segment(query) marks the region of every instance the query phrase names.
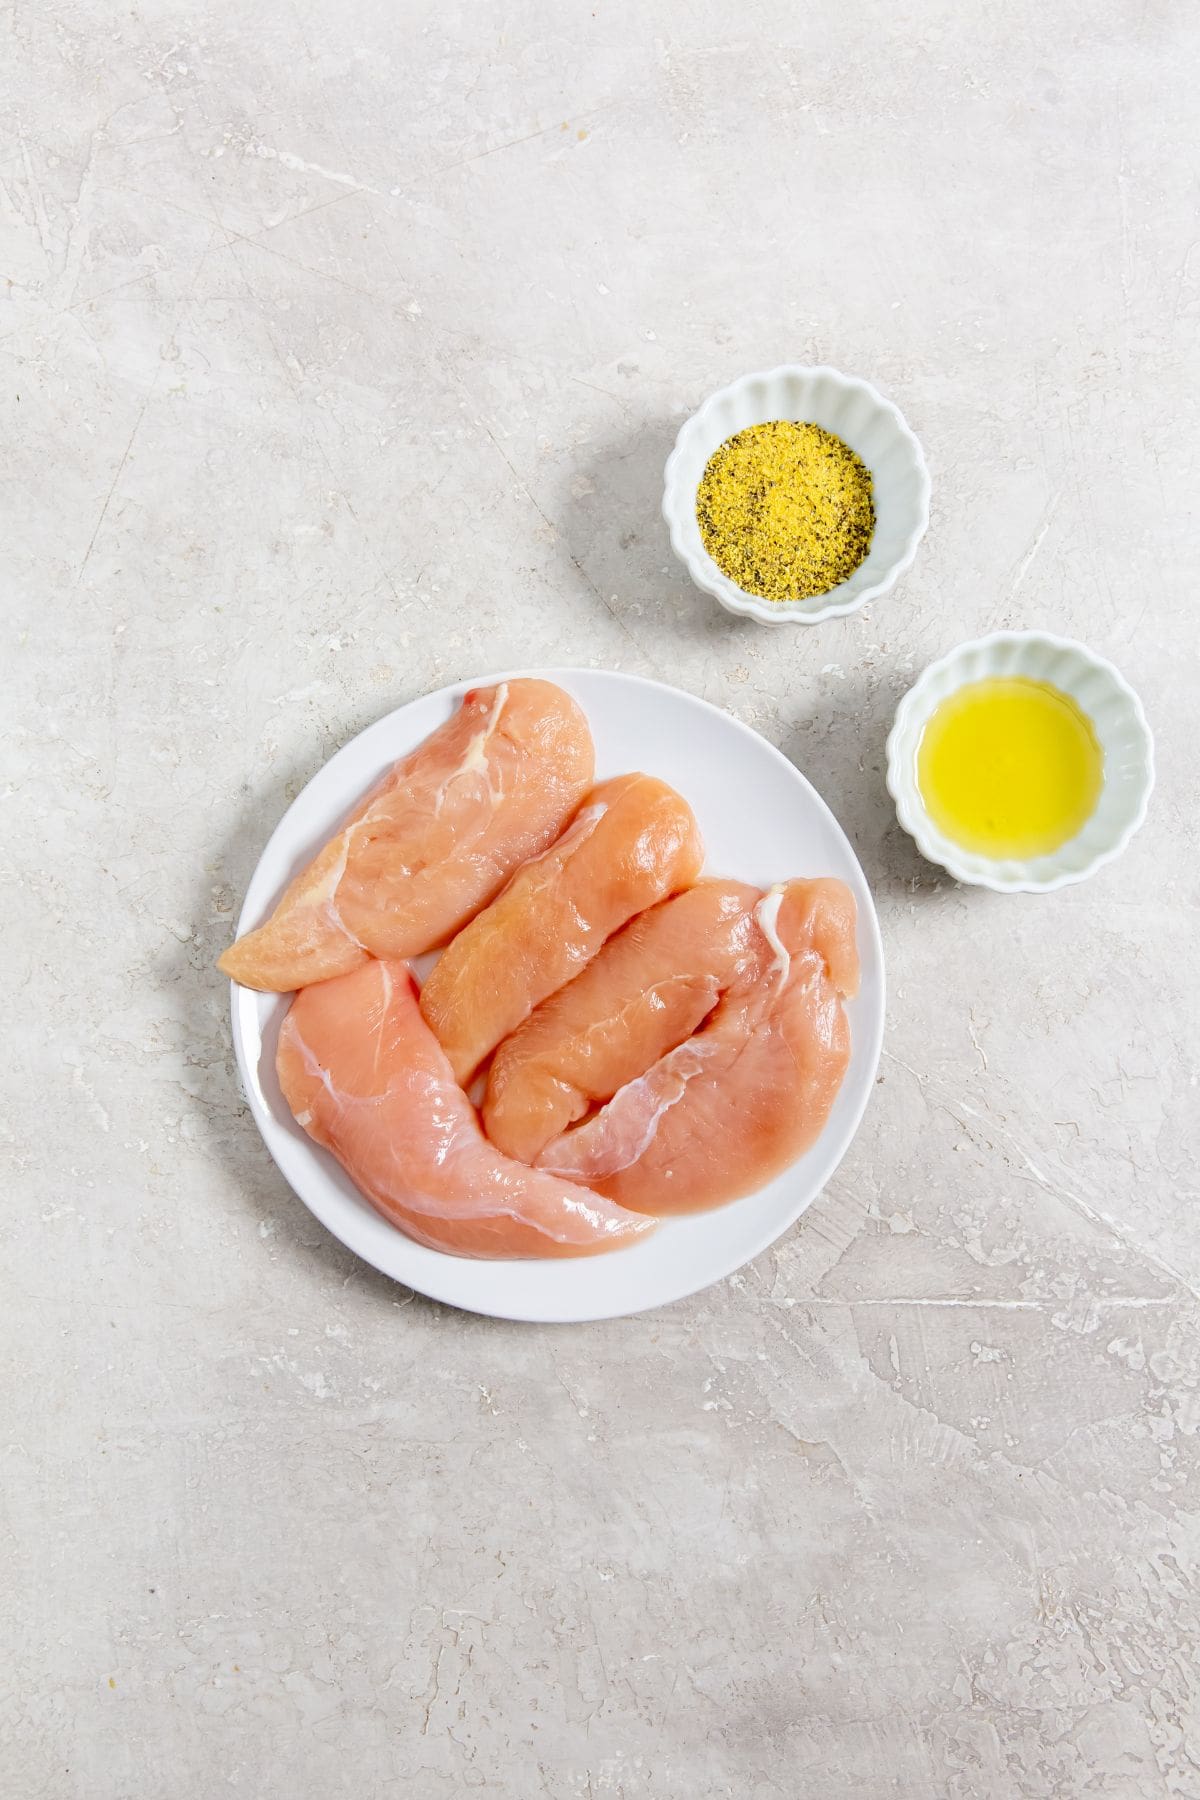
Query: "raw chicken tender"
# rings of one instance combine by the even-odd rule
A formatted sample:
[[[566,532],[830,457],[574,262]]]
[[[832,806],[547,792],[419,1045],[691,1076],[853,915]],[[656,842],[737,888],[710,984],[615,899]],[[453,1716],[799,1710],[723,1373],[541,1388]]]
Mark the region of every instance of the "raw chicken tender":
[[[431,973],[421,993],[421,1011],[444,1047],[458,1081],[467,1083],[485,1059],[544,1000],[581,971],[613,933],[637,913],[695,880],[704,850],[691,808],[667,783],[643,774],[628,774],[597,785],[558,843],[518,870],[500,896],[455,938]]]
[[[706,880],[640,914],[613,937],[582,973],[542,1004],[497,1050],[491,1066],[483,1108],[484,1123],[491,1140],[508,1154],[531,1163],[550,1141],[696,1031],[762,938],[752,914],[762,891],[741,883]]]
[[[579,804],[593,777],[594,757],[589,727],[577,702],[551,682],[519,679],[466,693],[458,712],[388,773],[308,867],[291,882],[268,922],[239,939],[220,959],[218,966],[236,982],[265,991],[288,991],[347,972],[376,957],[411,957],[442,945],[497,894],[516,867],[551,844]]]
[[[621,1089],[597,1115],[548,1145],[536,1165],[587,1184],[623,1205],[658,1215],[704,1210],[758,1190],[813,1144],[824,1125],[849,1063],[851,1034],[841,1001],[858,991],[854,896],[836,879],[791,882],[770,891],[755,909],[758,941],[754,955],[702,1028]]]
[[[282,1025],[277,1055],[277,1073],[288,1105],[307,1134],[335,1155],[361,1191],[388,1221],[424,1245],[460,1255],[491,1258],[580,1256],[608,1250],[637,1240],[653,1229],[654,1223],[580,1187],[508,1160],[486,1140],[472,1105],[455,1082],[444,1055],[419,1013],[414,982],[405,963],[371,960],[346,975],[305,988],[294,1001]]]

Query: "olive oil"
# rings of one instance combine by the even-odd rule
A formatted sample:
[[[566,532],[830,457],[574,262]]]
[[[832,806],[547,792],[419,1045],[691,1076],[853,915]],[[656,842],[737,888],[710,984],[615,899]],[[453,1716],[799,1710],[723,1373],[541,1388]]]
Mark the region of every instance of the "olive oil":
[[[1103,752],[1090,719],[1070,696],[1048,683],[1024,677],[994,677],[967,684],[941,702],[925,725],[917,753],[917,780],[929,817],[945,836],[969,851],[995,860],[1032,858],[1056,851],[1080,830],[1095,808],[1103,782]]]

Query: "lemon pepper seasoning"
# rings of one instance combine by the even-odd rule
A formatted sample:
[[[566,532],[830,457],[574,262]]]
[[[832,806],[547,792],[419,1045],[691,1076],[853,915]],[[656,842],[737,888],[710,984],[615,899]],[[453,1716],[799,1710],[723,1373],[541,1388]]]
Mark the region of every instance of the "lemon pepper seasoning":
[[[800,600],[823,594],[848,578],[868,554],[875,521],[871,474],[859,457],[837,436],[812,423],[776,420],[748,427],[726,440],[709,459],[697,491],[696,512],[705,548],[724,573],[747,593],[772,601]]]

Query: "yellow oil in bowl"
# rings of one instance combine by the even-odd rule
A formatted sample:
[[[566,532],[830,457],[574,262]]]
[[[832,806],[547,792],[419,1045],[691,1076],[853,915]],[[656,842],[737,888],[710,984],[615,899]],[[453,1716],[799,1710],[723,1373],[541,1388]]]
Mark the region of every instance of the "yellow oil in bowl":
[[[917,751],[917,781],[928,815],[943,835],[969,851],[995,860],[1032,858],[1054,852],[1078,832],[1095,809],[1103,783],[1104,755],[1090,719],[1070,696],[1048,683],[1025,677],[992,677],[965,685],[941,702],[926,723]]]

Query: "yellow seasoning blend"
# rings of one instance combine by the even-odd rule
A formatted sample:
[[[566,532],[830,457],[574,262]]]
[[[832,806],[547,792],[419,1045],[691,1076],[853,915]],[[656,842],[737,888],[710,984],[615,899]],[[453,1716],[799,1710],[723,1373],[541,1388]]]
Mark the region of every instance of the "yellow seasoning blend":
[[[1030,858],[1053,852],[1078,832],[1094,810],[1103,782],[1103,751],[1090,720],[1073,699],[1051,684],[1024,677],[995,677],[968,684],[941,701],[924,728],[917,754],[917,780],[928,814],[944,835],[964,848],[992,859]]]
[[[723,573],[749,594],[772,601],[802,600],[823,594],[850,577],[869,552],[875,521],[871,473],[858,456],[838,437],[813,423],[775,420],[745,428],[722,443],[708,461],[697,491],[696,514],[705,548]]]

